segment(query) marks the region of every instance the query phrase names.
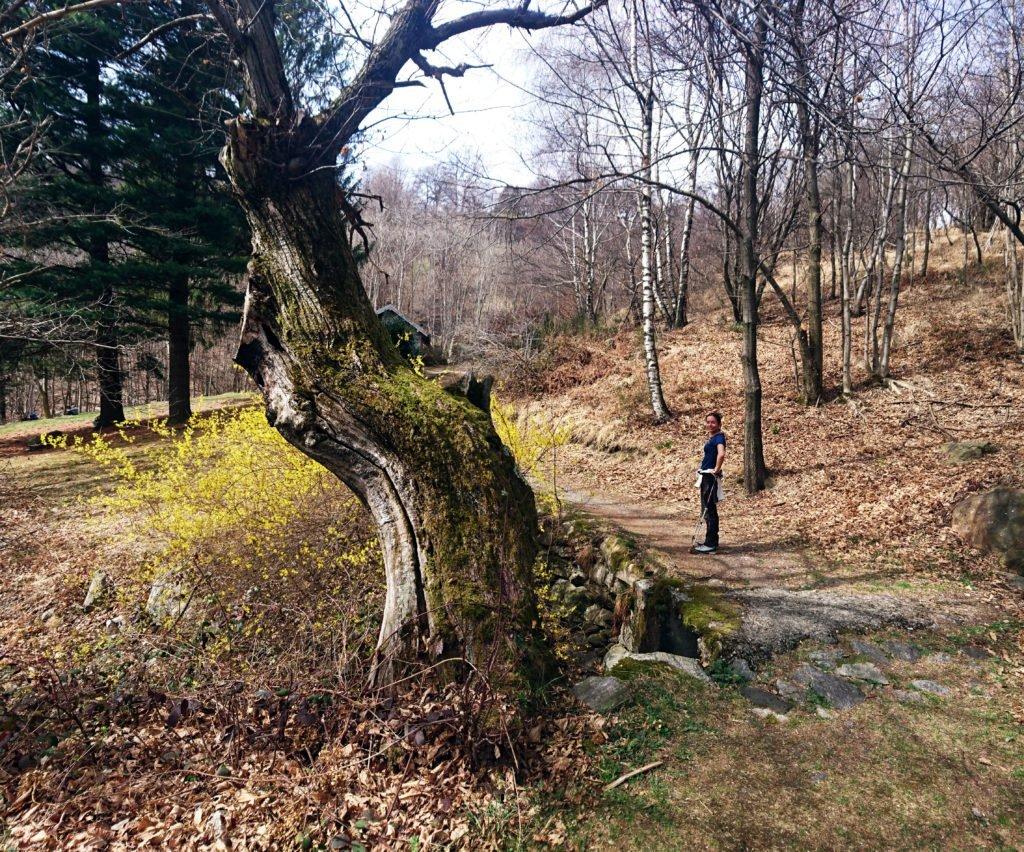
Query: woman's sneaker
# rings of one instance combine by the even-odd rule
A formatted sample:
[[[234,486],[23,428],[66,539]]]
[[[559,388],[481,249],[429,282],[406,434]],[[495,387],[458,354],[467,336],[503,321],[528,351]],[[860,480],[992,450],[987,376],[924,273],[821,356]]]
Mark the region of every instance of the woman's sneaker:
[[[717,547],[711,547],[705,544],[702,544],[695,547],[694,550],[696,553],[703,554],[711,554],[717,552]]]

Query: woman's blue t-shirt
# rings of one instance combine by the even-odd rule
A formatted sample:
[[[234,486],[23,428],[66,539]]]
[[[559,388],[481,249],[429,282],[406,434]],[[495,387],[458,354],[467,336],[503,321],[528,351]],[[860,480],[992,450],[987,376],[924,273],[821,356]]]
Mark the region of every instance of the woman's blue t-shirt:
[[[701,466],[700,470],[713,470],[717,463],[717,457],[718,453],[717,448],[720,444],[723,448],[726,444],[726,437],[724,433],[720,432],[712,436],[704,446]]]

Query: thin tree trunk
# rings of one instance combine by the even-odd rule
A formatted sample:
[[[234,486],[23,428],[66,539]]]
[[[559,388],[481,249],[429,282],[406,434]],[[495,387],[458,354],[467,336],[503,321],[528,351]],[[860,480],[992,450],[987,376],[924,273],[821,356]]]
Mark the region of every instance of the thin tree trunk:
[[[667,327],[671,327],[674,314],[669,308],[663,292],[663,286],[668,279],[663,270],[663,260],[661,248],[662,244],[659,233],[655,227],[655,217],[652,209],[652,227],[651,242],[653,255],[651,264],[652,274],[652,287],[658,309],[661,313]]]
[[[1008,229],[1006,229],[1004,254],[1007,274],[1006,274],[1008,302],[1011,328],[1018,353],[1024,357],[1024,271],[1018,257],[1019,246]]]
[[[879,262],[884,266],[885,252],[884,250],[895,192],[895,186],[891,164],[891,152],[887,151],[887,161],[886,165],[887,177],[886,191],[881,205],[877,239],[874,242],[871,258],[864,270],[864,274],[853,302],[853,315],[859,317],[867,311],[871,294],[870,284]]]
[[[688,305],[689,283],[691,264],[691,242],[696,199],[691,195],[686,202],[683,227],[683,231],[680,242],[680,259],[679,274],[675,308],[675,327],[680,328],[688,324]],[[694,163],[691,174],[690,188],[691,194],[695,193],[696,173],[696,163]]]
[[[596,322],[596,302],[595,298],[596,284],[596,269],[597,239],[595,231],[594,214],[594,198],[589,198],[585,203],[584,230],[585,272],[585,284],[582,308],[586,323],[593,326]]]
[[[657,349],[655,322],[655,288],[653,278],[652,191],[648,182],[644,182],[639,189],[639,206],[641,237],[641,277],[643,340],[649,397],[655,422],[663,422],[669,418],[670,414],[663,395]],[[651,163],[651,135],[653,115],[653,92],[647,91],[646,101],[642,106],[643,118],[641,149],[643,161],[640,170],[649,182]]]
[[[851,299],[854,276],[854,263],[853,250],[857,187],[855,163],[851,156],[846,163],[847,177],[846,205],[847,217],[847,230],[843,238],[842,275],[841,287],[842,291],[842,374],[843,394],[848,395],[853,392],[852,373],[852,312]]]
[[[896,314],[901,287],[902,270],[905,260],[907,225],[907,200],[913,145],[913,137],[908,128],[904,141],[904,154],[900,174],[900,186],[897,207],[897,237],[895,247],[895,253],[886,318],[884,326],[877,372],[877,376],[884,379],[889,376],[890,359]]]
[[[808,94],[809,69],[804,54],[803,36],[801,31],[803,24],[804,0],[796,0],[794,15],[797,96],[796,107],[804,164],[804,200],[806,208],[808,236],[807,269],[807,288],[808,310],[805,346],[801,346],[804,401],[807,405],[814,405],[821,401],[823,393],[823,334],[821,276],[823,232],[822,223],[822,209],[818,176],[819,134],[812,122]]]
[[[670,414],[663,395],[656,341],[655,318],[656,305],[653,233],[653,191],[651,185],[653,167],[655,98],[649,70],[642,72],[639,59],[640,13],[634,0],[631,16],[632,37],[630,59],[632,79],[640,110],[641,128],[640,151],[640,168],[641,180],[638,190],[638,198],[641,239],[641,305],[644,355],[649,398],[655,422],[660,423],[669,419]]]
[[[745,107],[743,147],[743,169],[740,204],[743,216],[743,235],[740,246],[743,276],[740,284],[743,313],[743,348],[741,357],[744,377],[744,484],[748,493],[752,494],[764,489],[766,475],[763,448],[762,421],[762,390],[758,366],[757,343],[758,324],[756,243],[758,235],[758,205],[757,184],[759,155],[760,115],[763,90],[764,46],[768,23],[759,8],[755,7],[755,20],[750,42],[746,47],[745,74]]]
[[[932,191],[930,186],[925,193],[924,226],[924,242],[923,246],[920,270],[920,278],[926,279],[928,272],[932,234],[931,222],[932,208]]]
[[[180,426],[188,422],[192,415],[190,403],[191,393],[191,383],[189,359],[191,346],[189,312],[189,281],[187,275],[173,275],[169,283],[168,294],[168,398],[169,410],[168,423],[173,426]]]
[[[40,400],[43,413],[43,417],[48,419],[53,416],[52,407],[50,401],[48,371],[44,369],[42,377],[37,379],[37,383],[40,396]]]

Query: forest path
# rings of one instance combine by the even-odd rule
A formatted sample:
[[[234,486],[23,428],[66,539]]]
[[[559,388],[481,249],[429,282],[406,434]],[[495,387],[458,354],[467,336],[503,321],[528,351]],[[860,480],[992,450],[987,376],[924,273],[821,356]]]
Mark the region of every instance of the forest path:
[[[816,564],[806,553],[787,548],[780,543],[748,540],[728,527],[728,498],[721,505],[723,542],[716,554],[706,555],[691,552],[692,539],[699,512],[697,489],[693,489],[692,499],[665,504],[640,503],[624,496],[609,493],[595,494],[575,482],[558,488],[559,498],[588,514],[601,519],[634,536],[662,556],[668,566],[687,579],[720,584],[732,588],[804,588],[829,584]]]
[[[890,627],[912,630],[934,625],[935,613],[913,595],[897,594],[890,576],[876,569],[860,570],[822,564],[809,553],[785,547],[781,542],[748,540],[728,529],[728,502],[723,502],[724,537],[727,542],[713,556],[690,553],[697,514],[697,496],[669,504],[642,503],[607,492],[597,495],[572,482],[557,489],[560,500],[633,536],[664,563],[668,572],[680,578],[717,587],[741,608],[741,626],[730,642],[730,652],[757,663],[809,639],[831,643],[840,634],[874,631]]]

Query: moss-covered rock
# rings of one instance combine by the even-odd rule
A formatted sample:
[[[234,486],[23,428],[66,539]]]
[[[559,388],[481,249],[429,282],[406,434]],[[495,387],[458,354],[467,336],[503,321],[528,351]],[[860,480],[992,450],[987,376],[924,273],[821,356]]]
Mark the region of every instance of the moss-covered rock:
[[[616,573],[623,570],[634,557],[635,550],[630,541],[622,536],[614,534],[608,536],[601,542],[600,550],[606,564],[610,570]]]
[[[983,456],[997,452],[997,446],[989,442],[950,442],[943,445],[943,449],[950,463],[964,463],[982,458]]]
[[[707,665],[718,657],[728,639],[739,629],[741,621],[739,611],[736,606],[728,601],[719,593],[707,586],[693,585],[686,588],[687,600],[682,603],[679,614],[683,624],[698,633],[702,659]]]
[[[625,609],[619,641],[628,651],[639,653],[662,651],[694,657],[699,655],[707,665],[721,653],[725,640],[737,630],[740,622],[737,609],[707,586],[687,585],[673,578],[660,577],[655,579],[645,578],[634,583],[631,591],[619,604],[617,611]]]
[[[712,683],[711,679],[695,659],[661,651],[646,653],[636,653],[630,652],[619,643],[611,647],[605,656],[603,663],[607,673],[618,673],[621,666],[631,663],[638,666],[651,665],[666,665],[690,677],[706,683]]]

